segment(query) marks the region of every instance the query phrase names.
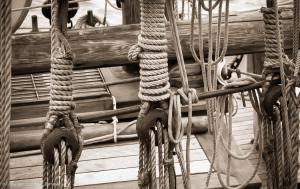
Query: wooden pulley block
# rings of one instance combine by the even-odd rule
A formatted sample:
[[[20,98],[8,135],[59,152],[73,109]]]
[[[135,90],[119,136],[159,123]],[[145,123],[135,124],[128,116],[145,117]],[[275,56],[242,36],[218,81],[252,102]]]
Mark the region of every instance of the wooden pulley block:
[[[266,93],[264,97],[263,103],[264,109],[267,115],[269,116],[273,116],[273,113],[274,107],[272,106],[276,105],[276,104],[281,96],[282,96],[282,90],[280,85],[271,85]]]
[[[138,118],[136,126],[136,130],[137,132],[138,138],[146,144],[150,143],[150,137],[149,133],[150,129],[154,129],[154,128],[159,120],[160,121],[162,125],[167,126],[168,122],[168,116],[166,112],[164,110],[160,109],[152,109],[147,113],[145,117],[142,117]]]
[[[67,148],[70,148],[72,152],[72,159],[74,159],[79,150],[79,144],[77,138],[74,134],[72,130],[65,128],[56,128],[51,132],[43,142],[42,146],[43,150],[43,156],[45,160],[51,164],[54,164],[54,148],[57,148],[61,153],[61,141],[64,140],[67,146]]]
[[[71,27],[73,26],[73,22],[72,24],[71,18],[73,18],[75,16],[77,12],[79,7],[79,3],[77,2],[74,3],[70,3],[73,0],[69,0],[69,5],[68,16],[68,23],[71,23]],[[42,9],[42,13],[45,17],[49,19],[49,23],[51,24],[51,7],[43,7]],[[46,4],[51,4],[51,0],[47,0],[43,3]]]

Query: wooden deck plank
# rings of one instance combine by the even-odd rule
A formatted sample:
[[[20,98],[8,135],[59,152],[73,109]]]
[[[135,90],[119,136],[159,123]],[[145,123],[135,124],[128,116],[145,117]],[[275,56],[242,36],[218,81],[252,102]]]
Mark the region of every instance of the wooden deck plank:
[[[99,147],[85,149],[82,157],[80,161],[76,179],[76,188],[83,189],[100,189],[109,188],[113,189],[126,188],[138,188],[137,181],[137,173],[138,167],[137,163],[138,149],[138,144],[135,142],[124,142],[126,143],[121,143],[106,145]],[[40,155],[21,158],[13,158],[11,162],[12,184],[11,188],[15,189],[40,188],[41,180],[41,167],[42,159]],[[245,154],[251,147],[250,141],[253,137],[253,110],[249,107],[244,108],[240,106],[240,108],[237,114],[233,119],[233,135],[236,143]],[[191,152],[192,162],[192,172],[197,174],[192,175],[192,189],[202,189],[206,177],[207,171],[210,165],[205,156],[195,137],[192,135],[192,148]],[[265,163],[262,161],[257,174],[262,182],[261,188],[266,189],[266,176]],[[249,158],[249,162],[254,167],[258,160],[258,152],[255,150]],[[211,182],[214,186],[213,188],[222,188],[219,183],[215,174],[214,173]],[[31,177],[28,173],[26,177],[19,172],[26,172],[33,173]],[[239,183],[236,178],[232,178],[232,183],[235,185]],[[182,180],[179,175],[177,182],[181,186]],[[178,163],[176,168],[179,171]],[[256,181],[252,182],[253,187]],[[185,138],[184,140],[184,149],[185,147]]]
[[[254,169],[248,160],[241,160],[232,159],[231,162],[231,175],[235,177],[239,183],[243,183],[245,179],[249,178],[254,170]],[[198,135],[196,137],[204,150],[209,160],[211,161],[213,156],[213,138],[212,134],[206,133],[208,134]],[[220,168],[225,174],[226,167],[227,157],[224,149],[223,147],[219,149],[220,157]],[[232,150],[237,154],[242,155],[243,153],[239,148],[237,144],[233,138],[232,140]],[[256,175],[253,179],[254,182],[259,183],[260,181],[259,179]]]
[[[78,164],[78,168],[76,172],[79,173],[97,172],[104,171],[121,169],[132,168],[137,168],[138,166],[138,155],[133,155],[135,156],[113,157],[115,158],[103,159],[93,159],[86,161],[80,161]],[[17,180],[35,178],[39,178],[43,175],[41,175],[42,171],[42,164],[37,166],[23,167],[11,169],[11,180]],[[205,154],[202,149],[195,149],[190,151],[191,155],[191,161],[206,161],[207,159]],[[178,163],[178,159],[176,157],[175,159],[175,163]]]
[[[138,143],[136,141],[129,144],[123,145],[120,142],[119,145],[113,146],[111,145],[107,147],[91,148],[90,148],[83,150],[82,155],[80,159],[80,161],[85,161],[97,159],[107,159],[119,157],[136,156],[139,154],[139,150],[138,152],[139,147]],[[34,166],[38,166],[43,164],[42,156],[41,154],[39,155],[29,156],[17,158],[12,158],[10,162],[10,167],[13,168],[29,167]],[[194,136],[192,136],[191,139],[190,150],[196,149],[201,149],[201,147],[198,142]],[[186,137],[184,137],[182,141],[183,148],[185,151],[186,143]]]
[[[79,186],[92,185],[98,184],[111,183],[129,181],[133,181],[137,180],[138,168],[139,167],[132,167],[128,168],[120,169],[101,171],[93,172],[92,171],[83,173],[80,173],[76,174],[75,186]],[[200,161],[195,161],[191,162],[191,172],[192,174],[201,173],[205,173],[208,171],[210,164],[208,160],[204,160]],[[42,178],[33,178],[29,179],[25,179],[12,181],[13,185],[22,185],[22,183],[35,183],[35,185],[30,187],[33,189],[42,187],[41,186],[41,184]],[[175,170],[177,175],[181,175],[180,167],[178,163],[175,163]]]

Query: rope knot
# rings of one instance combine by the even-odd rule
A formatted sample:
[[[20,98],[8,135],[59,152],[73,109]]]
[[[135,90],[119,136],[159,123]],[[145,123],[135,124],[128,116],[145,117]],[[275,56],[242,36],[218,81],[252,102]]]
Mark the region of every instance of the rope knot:
[[[192,88],[190,88],[189,93],[191,93],[192,101],[192,103],[197,103],[199,101],[196,89]]]
[[[141,47],[137,44],[134,45],[129,49],[128,56],[129,61],[134,62],[138,61],[139,59],[138,55],[142,52],[142,47]]]
[[[141,188],[141,186],[145,187],[143,186],[148,186],[150,183],[150,172],[144,169],[143,169],[139,172],[138,177],[138,184]]]
[[[75,175],[75,173],[78,167],[77,162],[73,161],[71,161],[70,164],[67,165],[66,170],[66,174],[69,175],[73,175],[71,176]]]
[[[192,102],[193,103],[197,103],[198,101],[198,97],[196,89],[192,88],[189,89],[188,94],[185,93],[183,89],[184,88],[179,88],[177,91],[177,92],[181,97],[183,99],[182,104],[187,105],[189,103],[189,99],[188,95],[189,93],[191,94]]]

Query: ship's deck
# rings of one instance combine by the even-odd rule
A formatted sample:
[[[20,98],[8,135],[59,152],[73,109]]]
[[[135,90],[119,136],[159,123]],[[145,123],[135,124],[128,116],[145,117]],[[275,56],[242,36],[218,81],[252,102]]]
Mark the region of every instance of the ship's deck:
[[[97,188],[138,188],[137,184],[138,160],[138,145],[137,141],[130,141],[128,142],[122,142],[114,144],[104,144],[86,148],[83,152],[76,175],[76,187],[84,189]],[[37,188],[41,188],[42,164],[42,155],[33,155],[35,156],[30,156],[11,159],[11,189],[21,188],[24,189],[29,188],[33,189]],[[253,137],[253,111],[250,105],[247,102],[247,107],[241,107],[241,103],[237,114],[233,117],[233,135],[236,142],[242,150],[246,151],[250,149],[250,142]],[[204,185],[208,169],[210,164],[201,146],[198,141],[196,136],[193,136],[191,143],[191,158],[192,188],[203,188],[198,186]],[[265,165],[264,162],[259,166],[258,175],[262,182],[262,188],[266,188],[266,182]],[[222,188],[218,183],[216,175],[213,175],[210,186],[212,188]],[[250,158],[250,162],[254,165],[257,163],[258,157],[258,153],[254,153]],[[233,177],[230,183],[235,184],[238,183]],[[176,160],[176,172],[179,173],[179,167]],[[179,176],[177,180],[179,184],[183,182]]]

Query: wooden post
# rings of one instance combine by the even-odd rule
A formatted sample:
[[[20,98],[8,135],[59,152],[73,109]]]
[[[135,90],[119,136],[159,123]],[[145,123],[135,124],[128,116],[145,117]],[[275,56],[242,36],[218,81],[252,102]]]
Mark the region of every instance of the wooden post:
[[[92,27],[96,26],[93,24],[93,11],[92,10],[88,10],[87,13],[88,19],[87,20],[87,24],[90,26],[94,26]]]
[[[122,7],[123,25],[132,24],[136,24],[140,23],[140,7],[139,0],[127,0],[122,3]],[[127,65],[122,67],[124,71],[125,71],[128,73],[138,74],[139,66],[140,65],[134,64],[130,65]]]
[[[38,20],[36,15],[32,15],[31,20],[32,18],[32,32],[38,32]]]
[[[125,25],[130,24],[135,24],[140,23],[140,7],[139,0],[127,0],[122,3],[122,8],[123,22],[121,22]]]

